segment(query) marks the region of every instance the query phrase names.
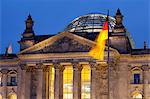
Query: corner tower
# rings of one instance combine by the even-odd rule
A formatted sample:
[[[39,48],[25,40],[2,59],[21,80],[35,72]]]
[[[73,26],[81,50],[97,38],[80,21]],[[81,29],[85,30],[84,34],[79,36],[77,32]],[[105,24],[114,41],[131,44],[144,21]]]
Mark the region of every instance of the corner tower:
[[[111,42],[111,47],[115,48],[116,49],[121,53],[130,53],[133,48],[134,48],[134,44],[131,37],[129,32],[127,32],[127,31],[123,24],[123,16],[120,10],[121,9],[117,9],[116,15],[114,17],[116,21],[114,27],[112,29],[111,38],[110,36]]]
[[[34,39],[35,35],[33,29],[34,21],[33,21],[31,16],[29,13],[28,17],[25,22],[26,27],[24,32],[23,32],[21,40],[19,41],[20,45],[20,50],[23,50],[27,48],[32,46],[32,44],[33,46],[35,42]]]
[[[122,22],[123,22],[123,17],[122,12],[121,14],[119,7],[118,9],[115,16],[114,16],[116,20],[116,23],[113,29],[113,32],[126,32],[126,30]]]

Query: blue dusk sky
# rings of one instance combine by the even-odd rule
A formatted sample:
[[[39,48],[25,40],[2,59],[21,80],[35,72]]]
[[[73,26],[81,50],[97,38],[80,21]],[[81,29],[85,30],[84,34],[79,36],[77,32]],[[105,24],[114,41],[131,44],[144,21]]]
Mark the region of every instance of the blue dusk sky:
[[[21,35],[24,31],[25,27],[25,23],[24,22],[26,19],[29,13],[31,14],[33,19],[35,23],[34,26],[34,30],[36,35],[55,34],[64,30],[65,27],[74,19],[79,16],[87,14],[96,12],[97,13],[107,13],[107,10],[111,11],[110,12],[110,16],[114,16],[116,12],[116,11],[119,7],[121,11],[124,16],[124,25],[131,34],[132,37],[135,43],[136,48],[143,48],[143,42],[145,41],[147,42],[149,47],[150,47],[150,40],[149,42],[150,36],[150,24],[149,16],[150,18],[150,13],[149,8],[150,0],[1,0],[0,3],[0,53],[4,53],[5,52],[5,48],[8,47],[8,46],[11,41],[13,48],[13,52],[15,53],[19,52],[19,44],[16,42],[19,41],[21,37]]]

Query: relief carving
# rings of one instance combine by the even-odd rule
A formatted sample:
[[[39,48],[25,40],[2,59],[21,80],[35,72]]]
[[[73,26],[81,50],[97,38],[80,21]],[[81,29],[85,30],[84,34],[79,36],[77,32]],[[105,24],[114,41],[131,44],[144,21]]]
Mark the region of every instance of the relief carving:
[[[27,72],[34,72],[36,68],[34,67],[36,66],[27,66],[26,69]]]
[[[87,45],[82,44],[75,40],[71,39],[67,37],[64,37],[56,41],[51,45],[49,46],[45,46],[44,48],[34,52],[33,53],[57,53],[72,52],[86,52],[90,50],[90,47]],[[32,53],[33,52],[26,52],[28,53]]]
[[[81,64],[77,63],[74,62],[72,65],[74,70],[79,71],[81,72],[83,68]]]

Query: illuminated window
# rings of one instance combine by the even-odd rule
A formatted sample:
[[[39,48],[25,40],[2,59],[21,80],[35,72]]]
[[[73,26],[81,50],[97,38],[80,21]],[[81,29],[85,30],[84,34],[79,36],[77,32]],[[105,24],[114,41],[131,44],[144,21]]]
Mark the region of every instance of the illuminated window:
[[[83,68],[81,74],[81,83],[82,89],[81,90],[82,94],[81,95],[81,99],[90,99],[90,83],[91,71],[90,73],[91,69],[90,71],[90,66],[86,65],[83,65]]]
[[[73,99],[73,70],[72,66],[66,66],[64,71],[63,74],[63,99]]]
[[[46,99],[54,99],[54,76],[55,72],[54,74],[55,70],[54,72],[54,67],[51,66],[47,68],[49,68],[49,71],[46,71]]]
[[[10,76],[10,85],[14,86],[17,85],[16,77],[12,76],[11,78]]]
[[[7,81],[8,79],[7,84],[9,86],[16,86],[17,84],[17,75],[16,71],[11,71],[8,73],[8,77]]]
[[[54,67],[50,67],[49,76],[49,99],[54,99]]]
[[[131,83],[134,84],[139,84],[143,83],[143,76],[142,69],[138,66],[136,66],[132,68],[131,72],[132,74],[131,79]]]
[[[13,93],[14,94],[10,94],[8,97],[8,99],[17,99],[17,95]]]
[[[142,94],[141,94],[138,92],[134,92],[133,97],[133,99],[142,99]]]
[[[0,93],[0,99],[2,99],[2,95]]]
[[[139,84],[140,82],[140,74],[134,74],[134,84]]]

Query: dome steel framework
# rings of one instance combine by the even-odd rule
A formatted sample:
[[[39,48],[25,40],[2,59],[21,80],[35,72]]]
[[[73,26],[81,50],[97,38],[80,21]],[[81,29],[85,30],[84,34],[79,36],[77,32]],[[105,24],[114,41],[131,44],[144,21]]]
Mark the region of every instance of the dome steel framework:
[[[78,17],[71,22],[65,29],[65,31],[72,32],[100,32],[103,26],[104,21],[105,22],[107,15],[96,13],[91,13],[93,14],[89,14]],[[112,31],[112,27],[114,27],[115,23],[115,18],[109,16],[109,23],[110,31]]]

